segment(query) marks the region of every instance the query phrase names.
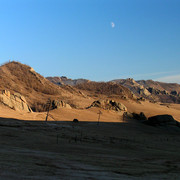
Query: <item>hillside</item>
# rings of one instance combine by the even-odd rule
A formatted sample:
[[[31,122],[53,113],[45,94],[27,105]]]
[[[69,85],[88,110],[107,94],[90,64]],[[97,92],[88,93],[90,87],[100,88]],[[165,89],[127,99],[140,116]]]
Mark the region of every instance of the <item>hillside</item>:
[[[75,104],[73,104],[82,98],[83,98],[82,94],[74,88],[65,87],[61,87],[56,85],[45,78],[36,72],[35,73],[34,69],[29,66],[22,64],[18,62],[12,61],[1,66],[0,69],[0,90],[4,90],[6,89],[10,91],[12,93],[17,92],[23,95],[26,99],[31,108],[35,110],[42,110],[42,106],[44,106],[49,98],[53,99],[57,99],[65,101],[70,104],[75,106]],[[72,100],[75,99],[75,101]]]
[[[62,77],[47,77],[48,80],[55,84],[61,86],[59,87],[64,87],[64,85],[68,85],[70,87],[75,87],[75,88],[85,92],[85,94],[88,94],[88,96],[95,97],[99,96],[114,97],[122,99],[133,99],[134,97],[132,92],[127,88],[121,85],[111,82],[98,82],[92,81],[85,79],[71,79],[64,76],[60,76]]]
[[[158,89],[162,91],[164,90],[168,92],[168,93],[172,93],[172,91],[176,91],[178,95],[179,92],[180,94],[180,85],[176,83],[167,83],[161,82],[150,80],[140,80],[136,82],[142,85],[146,88],[153,87],[154,89]]]
[[[84,90],[88,91],[97,96],[98,95],[105,95],[109,97],[111,97],[115,96],[121,99],[133,99],[134,97],[133,93],[127,88],[121,85],[115,83],[109,82],[95,82],[89,81],[91,82],[82,83],[75,86],[77,89]]]
[[[179,84],[171,83],[164,83],[151,80],[149,80],[145,81],[145,80],[136,81],[133,79],[130,78],[126,79],[120,79],[110,81],[124,86],[131,90],[136,96],[145,98],[146,99],[153,101],[156,101],[164,103],[180,103],[180,86]]]
[[[118,79],[107,82],[94,82],[89,80],[83,79],[77,79],[73,80],[63,76],[61,77],[48,77],[46,78],[55,84],[56,84],[62,87],[62,86],[67,84],[81,90],[88,91],[89,94],[90,92],[90,96],[96,96],[101,94],[102,95],[113,97],[115,96],[121,98],[121,99],[126,98],[131,98],[129,99],[135,98],[139,99],[141,98],[149,100],[153,102],[172,103],[180,103],[180,85],[175,83],[167,83],[159,82],[151,80],[143,80],[135,81],[135,80],[131,78],[125,79]]]
[[[89,80],[83,79],[73,79],[75,80],[71,79],[70,79],[64,76],[60,76],[62,77],[46,77],[48,80],[55,84],[60,85],[69,85],[73,86],[84,83],[89,82]]]

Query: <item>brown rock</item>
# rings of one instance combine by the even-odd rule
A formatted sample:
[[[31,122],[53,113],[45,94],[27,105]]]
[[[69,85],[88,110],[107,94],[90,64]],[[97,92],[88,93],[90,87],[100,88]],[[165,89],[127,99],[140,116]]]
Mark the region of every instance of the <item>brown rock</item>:
[[[71,106],[63,101],[55,100],[53,100],[52,103],[52,109],[64,108],[68,108],[71,109]]]
[[[18,93],[10,94],[10,92],[6,90],[4,90],[3,90],[1,95],[0,93],[0,102],[5,105],[12,109],[21,111],[30,112],[32,111],[30,107],[27,103],[24,97],[22,96]]]
[[[127,108],[121,103],[117,102],[113,100],[97,100],[99,101],[94,101],[89,108],[93,107],[97,107],[102,108],[107,110],[122,111],[127,111]]]

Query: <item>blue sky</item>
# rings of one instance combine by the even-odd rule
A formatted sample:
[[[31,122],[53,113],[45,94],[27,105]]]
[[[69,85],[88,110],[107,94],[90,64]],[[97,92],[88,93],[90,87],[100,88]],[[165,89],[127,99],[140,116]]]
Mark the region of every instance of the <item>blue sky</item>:
[[[150,79],[168,82],[175,82],[180,83],[180,0],[0,0],[0,63],[4,63],[10,59],[32,66],[36,71],[44,76],[66,76],[73,79],[78,78],[85,78],[98,81],[106,81],[119,78]]]

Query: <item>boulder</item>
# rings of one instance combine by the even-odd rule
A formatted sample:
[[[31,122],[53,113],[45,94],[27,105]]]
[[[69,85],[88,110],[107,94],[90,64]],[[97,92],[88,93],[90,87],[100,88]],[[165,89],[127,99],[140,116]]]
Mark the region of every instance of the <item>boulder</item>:
[[[30,107],[27,103],[25,97],[18,93],[11,94],[10,91],[5,90],[4,89],[0,95],[0,102],[5,105],[12,109],[20,111],[31,112],[32,112],[31,108]]]
[[[99,101],[94,101],[91,105],[90,107],[101,107],[102,105],[103,104]]]
[[[3,89],[2,94],[8,97],[10,97],[10,91],[6,90],[4,90]]]
[[[63,101],[55,100],[53,100],[52,103],[52,109],[64,108],[68,108],[71,109],[71,106]]]
[[[95,101],[87,108],[96,107],[102,108],[106,110],[123,111],[127,111],[127,108],[121,103],[117,102],[113,100],[97,100],[99,101]]]
[[[162,92],[161,91],[152,87],[150,87],[146,89],[152,94],[157,95],[158,95]]]
[[[143,122],[143,121],[147,121],[147,118],[143,112],[140,112],[140,114],[135,113],[125,112],[123,115],[123,120],[137,120]]]
[[[142,88],[140,85],[138,93],[141,95],[150,96],[151,94],[147,89],[142,86]]]
[[[137,101],[145,101],[145,98],[144,97],[141,97],[137,98]]]
[[[171,91],[171,93],[169,94],[176,96],[178,95],[178,92],[176,91]]]
[[[161,126],[171,125],[178,126],[179,123],[178,122],[174,120],[174,118],[170,115],[164,114],[166,115],[161,115],[153,116],[148,118],[147,124],[151,125],[156,126],[160,125]]]
[[[165,90],[161,91],[162,94],[166,95],[170,94]]]
[[[75,123],[78,123],[80,121],[77,119],[73,119],[74,124]]]
[[[123,115],[123,121],[125,121],[133,119],[133,114],[129,112],[124,112]]]
[[[134,113],[132,113],[133,119],[135,119],[141,121],[146,121],[147,119],[147,118],[143,112],[140,112],[140,114]]]

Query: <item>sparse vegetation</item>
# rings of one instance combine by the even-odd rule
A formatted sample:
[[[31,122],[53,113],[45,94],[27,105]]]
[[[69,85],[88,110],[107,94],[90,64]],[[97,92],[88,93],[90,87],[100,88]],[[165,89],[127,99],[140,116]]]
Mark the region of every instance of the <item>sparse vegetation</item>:
[[[34,71],[30,66],[22,64],[18,62],[14,61],[10,62],[8,62],[1,66],[0,69],[0,90],[8,89],[11,93],[17,92],[25,96],[26,100],[33,110],[39,112],[44,111],[44,107],[48,98],[59,99],[64,99],[64,95],[66,98],[70,95],[75,94],[78,96],[82,96],[79,92],[79,91],[74,88],[70,87],[60,87],[52,83],[48,80],[39,74]]]
[[[90,91],[95,93],[93,94],[102,94],[110,96],[111,95],[117,95],[121,98],[122,96],[123,100],[125,96],[126,97],[132,99],[133,97],[132,92],[127,88],[123,86],[119,85],[115,83],[109,82],[88,82],[80,84],[79,84],[75,86],[77,88],[83,90],[85,90]]]

